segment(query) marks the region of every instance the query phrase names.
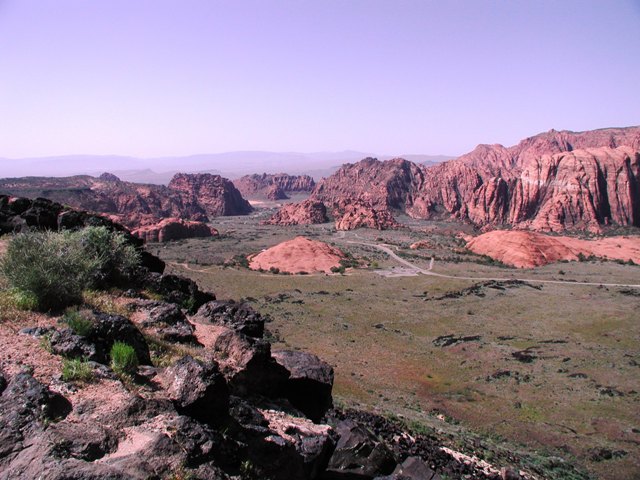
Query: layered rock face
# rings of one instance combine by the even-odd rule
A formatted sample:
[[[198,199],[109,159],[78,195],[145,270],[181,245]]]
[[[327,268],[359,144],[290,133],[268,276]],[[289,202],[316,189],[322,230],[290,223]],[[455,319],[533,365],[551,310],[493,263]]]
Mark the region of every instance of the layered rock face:
[[[355,208],[345,209],[338,206],[363,204],[390,217],[394,211],[401,211],[415,218],[452,218],[472,223],[480,227],[506,225],[543,231],[585,230],[598,233],[607,224],[640,226],[640,126],[584,132],[550,131],[524,140],[517,145],[509,148],[499,145],[480,145],[473,151],[457,159],[431,167],[425,167],[400,159],[382,162],[369,158],[355,164],[346,164],[333,175],[319,183],[312,193],[311,199],[325,204],[343,228],[356,228],[363,223],[342,221],[344,215]],[[289,216],[295,216],[294,207],[289,207]]]
[[[97,178],[86,176],[79,176],[58,178],[32,177],[0,180],[0,192],[34,198],[43,197],[81,209],[110,215],[119,222],[133,228],[157,223],[162,219],[175,217],[195,221],[207,221],[212,218],[225,215],[240,215],[250,213],[252,208],[230,181],[217,175],[203,174],[176,174],[168,186],[141,184],[120,181],[117,177],[111,174],[104,174]]]
[[[212,218],[217,216],[249,214],[253,209],[235,187],[231,181],[218,175],[206,174],[176,174],[169,183],[168,188],[173,191],[178,193],[186,210],[197,212],[201,208],[207,216]]]
[[[176,218],[169,218],[163,220],[156,224],[144,226],[134,230],[132,230],[132,234],[148,243],[153,242],[165,243],[169,241],[190,238],[204,238],[218,235],[218,231],[202,222],[187,221]]]
[[[346,231],[361,228],[368,228],[380,230],[384,230],[396,228],[400,226],[395,220],[389,210],[383,206],[381,207],[374,207],[367,203],[357,200],[352,202],[344,200],[336,203],[334,208],[335,224],[336,230]]]
[[[268,224],[288,226],[293,225],[318,224],[328,222],[326,206],[321,201],[306,200],[296,204],[291,204],[285,205],[268,220],[263,223]]]
[[[272,200],[286,199],[288,193],[299,192],[311,192],[315,186],[315,182],[312,177],[305,175],[298,176],[285,174],[268,174],[264,173],[260,174],[247,175],[233,181],[234,184],[245,198],[260,198],[265,197]]]

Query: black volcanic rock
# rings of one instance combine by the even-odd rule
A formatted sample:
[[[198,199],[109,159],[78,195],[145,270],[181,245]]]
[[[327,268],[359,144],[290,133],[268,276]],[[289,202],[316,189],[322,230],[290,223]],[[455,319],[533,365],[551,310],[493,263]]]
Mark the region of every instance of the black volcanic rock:
[[[166,371],[170,384],[168,390],[169,397],[174,403],[177,410],[181,413],[208,424],[218,424],[228,415],[229,403],[229,391],[224,378],[218,369],[218,365],[212,362],[204,363],[189,356],[185,356]]]
[[[210,301],[201,306],[191,321],[202,323],[225,326],[245,335],[257,338],[262,338],[264,334],[264,318],[252,308],[249,305],[232,301]]]
[[[334,376],[333,368],[316,356],[307,352],[287,350],[289,351],[277,351],[272,353],[273,358],[289,372],[290,376],[285,384],[283,394],[294,406],[315,422],[319,422],[322,417],[332,405],[332,391]]]
[[[364,426],[348,419],[339,423],[336,427],[339,438],[336,448],[330,460],[329,465],[323,479],[330,480],[350,479],[352,478],[367,479],[390,474],[394,471],[396,464],[393,454],[382,440],[376,436]]]

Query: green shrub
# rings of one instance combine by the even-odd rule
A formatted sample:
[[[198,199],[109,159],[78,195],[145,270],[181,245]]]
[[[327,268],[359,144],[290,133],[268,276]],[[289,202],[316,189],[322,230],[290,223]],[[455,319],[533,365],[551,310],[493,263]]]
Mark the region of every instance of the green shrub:
[[[122,342],[115,342],[112,347],[110,352],[111,362],[111,367],[117,374],[126,374],[130,375],[136,372],[138,365],[138,359],[136,354],[134,348],[127,344]]]
[[[76,381],[82,381],[87,382],[93,379],[93,369],[87,360],[73,359],[66,359],[63,361],[62,378],[65,382]]]
[[[10,293],[13,299],[15,307],[21,310],[33,310],[37,309],[38,305],[38,298],[32,293],[13,288]]]
[[[87,273],[99,266],[84,253],[78,236],[71,232],[27,232],[15,236],[8,245],[6,253],[0,266],[10,285],[24,294],[29,295],[36,299],[37,309],[44,310],[60,308],[78,302],[81,297],[82,290],[86,283]]]
[[[111,232],[105,227],[88,227],[78,231],[48,232],[26,232],[14,236],[8,246],[5,256],[0,262],[0,269],[11,287],[15,289],[23,300],[18,303],[26,307],[43,311],[62,308],[80,302],[84,288],[103,287],[129,279],[139,262],[139,255],[133,246],[126,243],[125,237],[117,232]]]
[[[76,232],[80,237],[80,241],[86,254],[97,262],[97,268],[89,273],[89,281],[92,288],[98,288],[118,285],[131,279],[136,268],[140,263],[140,255],[133,245],[129,244],[123,234],[108,230],[105,226],[99,227],[88,227]]]
[[[87,314],[77,310],[73,309],[67,309],[63,317],[63,321],[78,335],[83,336],[87,336],[91,331],[93,327],[93,320]]]

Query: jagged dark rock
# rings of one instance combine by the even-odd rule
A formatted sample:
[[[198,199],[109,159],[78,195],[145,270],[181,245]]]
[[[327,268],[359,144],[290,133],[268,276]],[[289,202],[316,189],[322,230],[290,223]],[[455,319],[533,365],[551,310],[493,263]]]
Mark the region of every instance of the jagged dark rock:
[[[194,328],[180,308],[176,304],[159,302],[147,310],[147,319],[142,322],[142,326],[153,328],[164,340],[183,343],[195,343]]]
[[[392,452],[383,441],[364,426],[350,420],[345,420],[337,424],[336,429],[339,439],[334,452],[329,462],[327,470],[322,478],[326,480],[336,480],[356,478],[367,479],[390,474],[394,471],[397,463]]]
[[[398,465],[392,474],[384,477],[376,477],[376,480],[441,480],[441,477],[432,470],[423,460],[418,457],[413,456],[407,458],[403,463]]]
[[[231,301],[210,301],[200,307],[194,317],[192,317],[192,321],[201,323],[225,326],[245,335],[257,338],[262,338],[264,334],[264,320],[261,315],[248,305],[243,303],[238,303]]]
[[[221,364],[222,370],[228,382],[232,394],[240,396],[255,394],[262,395],[273,398],[278,396],[289,376],[288,371],[274,360],[271,355],[271,345],[267,341],[247,336],[222,326],[224,330],[217,338],[214,346],[214,350],[217,356],[224,359]]]
[[[0,472],[3,461],[18,453],[24,448],[31,436],[44,431],[46,421],[62,418],[68,414],[71,409],[70,403],[62,396],[54,393],[28,373],[20,373],[11,378],[0,397]]]
[[[95,312],[92,317],[92,327],[86,336],[77,335],[71,329],[67,328],[53,332],[49,339],[51,347],[53,353],[69,358],[75,358],[86,359],[108,365],[111,348],[116,341],[123,342],[133,347],[140,364],[145,365],[151,365],[149,349],[143,335],[129,319],[118,315],[111,315]]]
[[[117,315],[111,315],[97,312],[94,316],[94,322],[90,334],[85,338],[95,345],[97,354],[97,361],[105,364],[108,360],[108,356],[112,346],[117,341],[126,343],[134,349],[140,365],[151,365],[151,360],[148,345],[142,334],[135,325],[127,318]]]
[[[57,330],[52,333],[49,338],[49,342],[52,353],[68,358],[86,359],[92,361],[97,361],[106,362],[106,352],[102,351],[98,352],[95,345],[86,338],[76,334],[69,327],[61,330]]]
[[[152,273],[145,278],[145,285],[149,288],[163,297],[168,303],[174,303],[192,312],[194,312],[205,303],[216,299],[212,293],[201,291],[193,280],[173,275],[163,275]]]
[[[181,413],[208,424],[218,424],[228,415],[229,401],[229,391],[224,378],[220,372],[216,363],[212,362],[204,363],[189,356],[185,356],[167,370],[166,374],[169,382],[168,393],[177,410]]]
[[[288,371],[290,375],[284,386],[283,395],[298,409],[315,422],[319,422],[323,416],[332,405],[332,398],[331,393],[333,385],[334,375],[333,368],[316,356],[305,351],[277,351],[272,353],[273,358]]]

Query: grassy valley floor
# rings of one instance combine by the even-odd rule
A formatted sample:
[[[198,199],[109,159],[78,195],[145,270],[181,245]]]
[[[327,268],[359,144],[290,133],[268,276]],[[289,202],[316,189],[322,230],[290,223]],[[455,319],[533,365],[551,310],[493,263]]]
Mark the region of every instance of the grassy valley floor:
[[[169,263],[169,270],[190,277],[222,299],[242,298],[273,319],[268,328],[277,341],[275,348],[299,348],[315,353],[333,365],[336,371],[335,398],[346,405],[365,406],[390,415],[403,416],[408,422],[452,433],[452,438],[478,432],[475,442],[487,458],[494,455],[490,446],[495,443],[544,453],[545,471],[551,475],[559,456],[584,466],[593,477],[607,479],[631,478],[640,475],[640,327],[637,313],[640,308],[640,289],[610,286],[540,283],[536,280],[569,280],[578,282],[640,284],[640,266],[598,261],[554,264],[532,270],[506,268],[464,251],[453,224],[415,223],[408,229],[390,232],[364,230],[338,235],[327,225],[284,228],[258,225],[265,212],[249,217],[230,217],[213,224],[223,235],[218,239],[196,239],[149,247]],[[331,243],[368,262],[370,267],[347,271],[346,275],[277,275],[221,265],[235,255],[254,253],[299,234]],[[420,275],[383,276],[380,271],[395,272],[402,266],[379,250],[348,241],[391,244],[397,254],[427,270],[434,257],[433,271],[453,276],[528,279],[524,282],[489,282]],[[410,250],[409,245],[418,240],[429,240],[427,250]]]

